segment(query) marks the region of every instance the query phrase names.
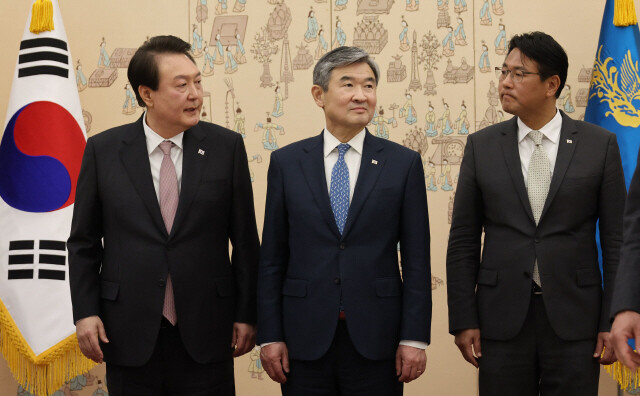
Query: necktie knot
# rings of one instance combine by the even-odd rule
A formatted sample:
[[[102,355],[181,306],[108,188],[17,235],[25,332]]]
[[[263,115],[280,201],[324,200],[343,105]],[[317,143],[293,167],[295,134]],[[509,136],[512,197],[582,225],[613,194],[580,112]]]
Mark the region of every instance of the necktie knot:
[[[160,143],[159,146],[164,155],[170,155],[171,151],[171,149],[174,143],[170,141],[164,141]]]
[[[337,146],[339,155],[339,158],[344,157],[344,156],[347,151],[351,147],[349,144],[345,143],[342,143]]]
[[[535,130],[533,130],[529,132],[529,135],[537,146],[541,145],[542,141],[544,135],[539,131]]]

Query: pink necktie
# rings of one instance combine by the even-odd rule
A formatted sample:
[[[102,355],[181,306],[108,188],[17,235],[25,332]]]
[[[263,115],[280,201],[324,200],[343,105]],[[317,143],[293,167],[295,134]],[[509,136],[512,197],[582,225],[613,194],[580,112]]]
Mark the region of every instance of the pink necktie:
[[[160,169],[159,186],[160,197],[159,201],[162,216],[168,233],[170,233],[175,216],[179,198],[177,177],[175,167],[170,155],[173,144],[171,141],[164,141],[158,145],[164,154]],[[165,296],[163,310],[163,314],[166,319],[174,325],[177,323],[177,318],[174,301],[173,289],[170,275],[169,273],[166,283]]]

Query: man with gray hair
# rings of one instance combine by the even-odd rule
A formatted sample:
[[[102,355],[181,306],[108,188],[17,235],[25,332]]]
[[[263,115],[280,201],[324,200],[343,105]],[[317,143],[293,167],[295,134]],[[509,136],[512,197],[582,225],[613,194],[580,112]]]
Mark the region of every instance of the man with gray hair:
[[[324,55],[314,69],[312,95],[317,106],[324,110],[326,125],[320,134],[272,152],[268,176],[268,185],[259,274],[258,297],[258,341],[262,346],[261,361],[270,378],[282,384],[283,395],[402,395],[404,383],[418,378],[425,371],[427,346],[430,336],[431,308],[429,227],[425,184],[421,158],[419,154],[390,141],[372,136],[365,128],[374,115],[379,68],[364,50],[354,47],[339,47]],[[398,263],[398,242],[400,247],[402,275]]]

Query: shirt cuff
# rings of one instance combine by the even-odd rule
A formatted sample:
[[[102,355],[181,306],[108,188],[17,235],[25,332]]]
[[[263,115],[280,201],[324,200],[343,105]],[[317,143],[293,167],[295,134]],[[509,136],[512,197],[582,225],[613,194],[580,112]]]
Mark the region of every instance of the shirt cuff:
[[[261,344],[260,343],[260,348],[263,348],[269,345],[274,344],[279,342],[281,343],[285,343],[282,341],[278,341],[274,342],[268,342]]]
[[[402,340],[398,343],[401,345],[408,346],[424,350],[427,348],[428,344],[424,342],[409,340]]]

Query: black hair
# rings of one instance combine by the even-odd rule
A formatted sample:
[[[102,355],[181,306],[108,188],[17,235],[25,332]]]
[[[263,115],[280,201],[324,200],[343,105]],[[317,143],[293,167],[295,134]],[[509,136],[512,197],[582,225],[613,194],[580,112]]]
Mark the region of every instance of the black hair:
[[[190,52],[191,48],[190,44],[175,36],[168,35],[166,36],[156,36],[149,39],[135,52],[129,64],[127,73],[128,79],[135,94],[139,105],[145,108],[146,104],[142,99],[138,91],[139,86],[146,86],[154,91],[158,89],[159,80],[158,63],[157,65],[156,55],[163,54],[185,54],[195,65],[195,61]]]
[[[542,81],[554,75],[558,75],[560,79],[560,84],[555,94],[556,98],[558,98],[566,82],[568,69],[568,58],[566,52],[558,42],[549,35],[538,31],[516,35],[510,39],[508,53],[517,48],[520,50],[521,54],[536,62],[538,66],[539,77]]]

